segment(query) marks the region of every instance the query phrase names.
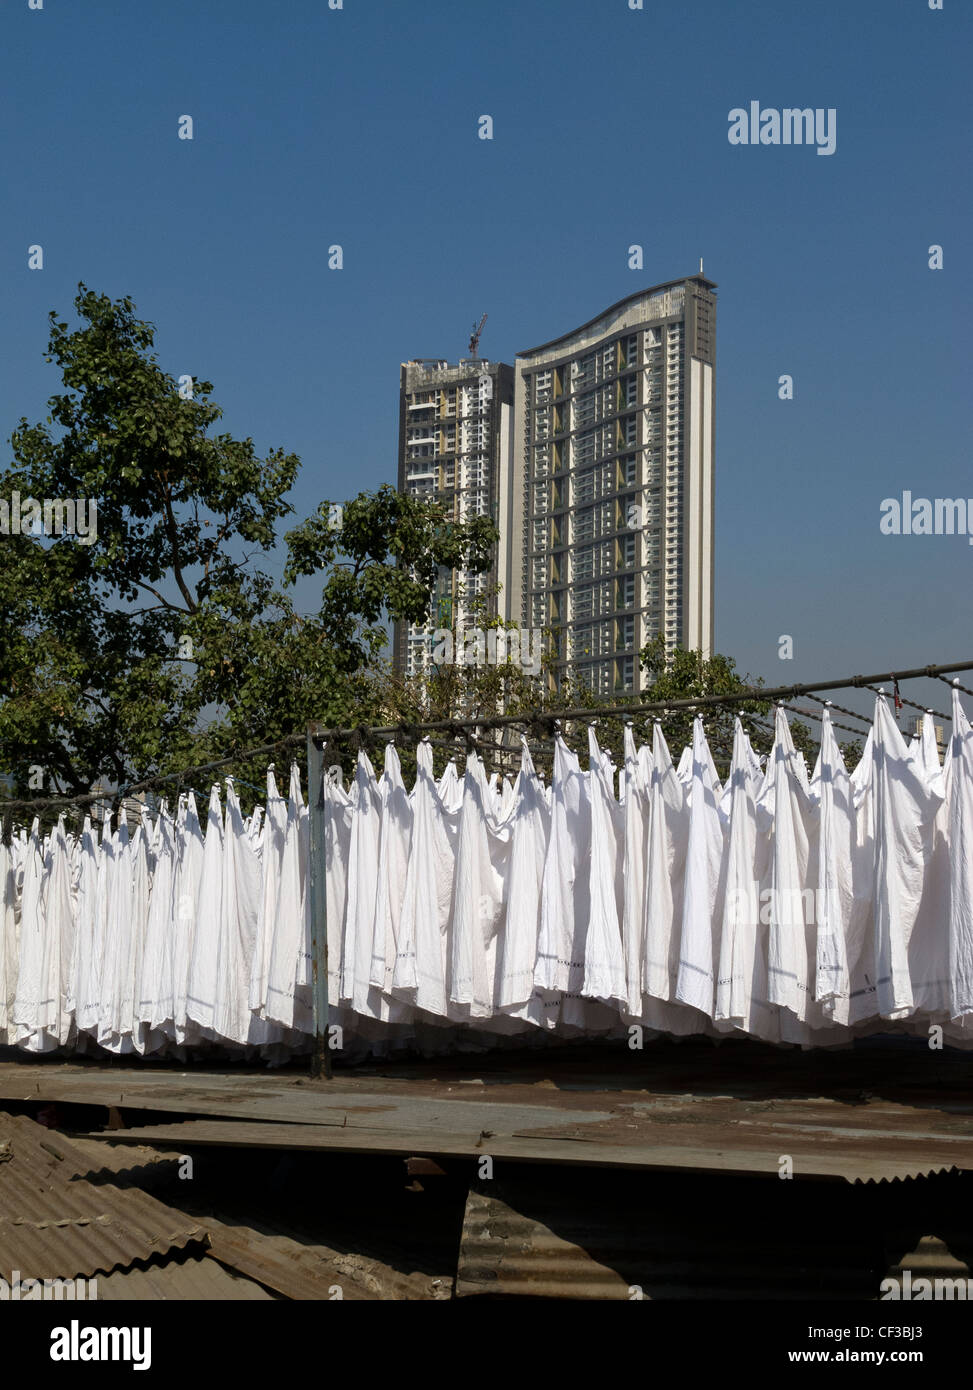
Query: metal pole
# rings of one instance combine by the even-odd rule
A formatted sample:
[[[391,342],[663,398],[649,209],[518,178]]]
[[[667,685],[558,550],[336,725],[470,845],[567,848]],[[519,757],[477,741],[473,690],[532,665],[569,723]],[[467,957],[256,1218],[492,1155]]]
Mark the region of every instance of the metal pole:
[[[327,860],[326,831],[323,800],[323,758],[318,725],[309,724],[307,734],[309,834],[308,889],[311,927],[313,1038],[310,1073],[314,1079],[331,1078],[331,1059],[328,1044],[328,983]]]

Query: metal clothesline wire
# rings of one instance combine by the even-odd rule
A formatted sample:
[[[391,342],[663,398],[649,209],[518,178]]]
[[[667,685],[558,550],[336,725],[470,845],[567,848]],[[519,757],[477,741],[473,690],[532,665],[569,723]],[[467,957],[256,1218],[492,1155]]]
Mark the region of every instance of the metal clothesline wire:
[[[318,740],[331,740],[363,733],[375,736],[385,736],[419,730],[444,731],[455,728],[497,728],[520,724],[530,727],[581,721],[627,714],[648,714],[658,710],[670,714],[682,711],[745,703],[771,703],[781,699],[801,697],[818,691],[847,688],[872,688],[875,682],[927,678],[950,672],[973,670],[973,661],[932,665],[865,676],[857,675],[843,679],[815,681],[771,688],[753,687],[731,694],[690,697],[664,701],[631,703],[591,708],[578,708],[503,716],[478,716],[466,719],[448,719],[363,728],[331,728],[312,723],[312,737]]]
[[[938,711],[930,709],[915,702],[899,693],[897,697],[901,704],[910,706],[914,709],[919,710],[921,714],[932,714],[934,718],[937,718],[948,722],[952,716],[943,715]],[[867,687],[877,693],[879,693],[874,686]]]
[[[938,674],[934,677],[951,687],[955,687],[960,691],[969,696],[973,696],[973,690],[964,686],[956,679],[952,679],[947,675]]]
[[[856,733],[867,732],[868,724],[868,719],[858,712],[829,700],[825,700],[812,692],[808,692],[806,698],[815,700],[823,706],[828,705],[834,710],[858,720],[865,726],[864,730],[851,730]],[[810,717],[821,718],[817,714],[807,711]],[[848,726],[842,725],[841,727],[847,728]]]
[[[781,701],[782,707],[792,713],[804,719],[812,719],[823,723],[823,716],[816,711],[797,707]],[[867,730],[857,729],[852,726],[832,720],[832,727],[841,729],[861,737]],[[826,705],[832,702],[821,702]]]
[[[155,775],[110,791],[91,792],[70,796],[0,800],[0,816],[11,812],[62,809],[107,800],[118,800],[174,780],[183,782],[207,772],[302,746],[309,736],[319,743],[355,738],[414,737],[421,731],[434,732],[469,729],[499,729],[520,725],[534,736],[543,728],[558,728],[561,724],[611,718],[621,715],[649,715],[659,713],[669,717],[680,712],[775,701],[804,696],[819,698],[815,692],[848,688],[873,689],[876,682],[926,678],[948,679],[950,673],[973,670],[973,660],[935,664],[903,670],[773,687],[750,687],[735,693],[596,707],[584,707],[510,715],[479,715],[468,718],[409,722],[378,726],[329,727],[312,722],[307,734],[292,734],[254,748],[241,750],[222,758],[173,773]]]
[[[10,811],[65,808],[103,801],[119,801],[136,793],[149,790],[161,784],[175,780],[182,783],[195,778],[200,774],[297,747],[305,742],[305,734],[294,734],[256,748],[248,749],[205,764],[192,766],[170,774],[161,774],[123,785],[114,790],[105,790],[68,796],[27,799],[0,799],[0,816]],[[196,795],[206,795],[197,791]]]

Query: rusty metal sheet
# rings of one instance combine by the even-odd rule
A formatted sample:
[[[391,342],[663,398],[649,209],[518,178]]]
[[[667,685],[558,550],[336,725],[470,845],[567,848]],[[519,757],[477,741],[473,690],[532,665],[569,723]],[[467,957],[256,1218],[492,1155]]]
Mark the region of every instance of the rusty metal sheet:
[[[795,1177],[873,1181],[886,1181],[929,1174],[963,1166],[973,1168],[973,1155],[961,1144],[940,1151],[924,1143],[874,1144],[824,1135],[813,1138],[779,1131],[768,1136],[749,1132],[743,1140],[718,1129],[668,1126],[661,1137],[657,1131],[627,1138],[612,1132],[599,1134],[597,1125],[560,1136],[541,1129],[535,1134],[451,1134],[441,1130],[403,1131],[288,1124],[284,1125],[218,1120],[191,1120],[180,1123],[145,1127],[110,1134],[113,1141],[146,1143],[183,1150],[195,1147],[228,1146],[243,1148],[479,1158],[487,1154],[496,1160],[564,1166],[645,1169],[691,1169],[704,1172],[779,1174],[782,1154],[791,1156]]]
[[[911,1269],[914,1275],[963,1277],[969,1270],[955,1252],[969,1256],[968,1178],[963,1175],[864,1188],[848,1185],[796,1184],[763,1177],[692,1174],[643,1175],[551,1172],[539,1183],[528,1170],[475,1183],[467,1198],[457,1268],[456,1295],[602,1299],[878,1299],[883,1278]],[[915,1229],[939,1229],[941,1236],[916,1242]]]
[[[77,1134],[70,1134],[70,1151],[65,1168],[71,1178],[86,1178],[93,1181],[104,1181],[109,1176],[116,1186],[149,1183],[167,1178],[176,1160],[173,1155],[147,1146],[119,1145],[102,1141],[94,1141]]]
[[[963,1297],[968,1290],[971,1273],[970,1265],[955,1256],[941,1238],[933,1236],[924,1236],[918,1242],[915,1249],[903,1255],[901,1259],[887,1270],[886,1277],[894,1279],[901,1287],[907,1271],[911,1277],[910,1282],[914,1284],[916,1279],[923,1278],[933,1280],[962,1280]]]
[[[448,1296],[451,1290],[437,1288],[441,1281],[424,1280],[402,1274],[385,1263],[354,1253],[342,1253],[321,1245],[303,1243],[283,1235],[269,1235],[249,1227],[208,1219],[209,1255],[214,1261],[261,1284],[288,1299],[298,1301],[410,1301]]]
[[[494,1140],[472,1131],[461,1135],[442,1130],[417,1130],[367,1129],[361,1126],[341,1127],[218,1120],[187,1120],[180,1122],[135,1128],[104,1135],[114,1142],[149,1143],[168,1149],[218,1146],[296,1151],[331,1150],[339,1152],[385,1153],[407,1157],[418,1155],[432,1156],[438,1154],[472,1157],[491,1151]],[[97,1140],[101,1135],[92,1131],[87,1137]]]
[[[164,1263],[151,1263],[97,1276],[97,1298],[99,1302],[110,1301],[274,1301],[275,1295],[253,1280],[238,1276],[207,1255],[192,1254],[184,1258],[169,1257]]]
[[[25,1117],[0,1114],[0,1275],[15,1268],[34,1278],[92,1276],[204,1240],[205,1230],[198,1221],[172,1209],[138,1189],[94,1184],[72,1176],[91,1167],[85,1156],[74,1152],[69,1141]]]
[[[783,1154],[793,1157],[797,1173],[863,1182],[890,1180],[973,1165],[973,1055],[954,1052],[935,1053],[911,1040],[879,1038],[823,1054],[736,1041],[654,1044],[642,1054],[620,1054],[618,1048],[511,1053],[357,1068],[320,1084],[293,1073],[274,1075],[249,1069],[186,1072],[164,1067],[0,1063],[0,1090],[60,1102],[111,1105],[128,1115],[141,1110],[200,1117],[178,1133],[170,1124],[112,1132],[113,1140],[239,1145],[434,1156],[491,1153],[512,1160],[647,1168],[692,1167],[703,1170],[774,1172]]]
[[[530,1296],[557,1299],[629,1300],[631,1284],[618,1267],[624,1260],[621,1250],[624,1239],[622,1230],[614,1232],[614,1240],[596,1239],[592,1225],[587,1225],[580,1240],[556,1234],[549,1226],[531,1216],[526,1216],[498,1197],[471,1190],[465,1209],[455,1288],[456,1298],[474,1295]]]
[[[338,1071],[331,1081],[313,1081],[293,1071],[274,1072],[250,1067],[216,1070],[205,1064],[188,1071],[135,1059],[126,1065],[39,1063],[30,1059],[0,1062],[0,1098],[99,1105],[247,1119],[345,1124],[348,1113],[379,1113],[396,1102],[463,1101],[491,1106],[524,1104],[554,1111],[600,1109],[618,1101],[720,1099],[747,1102],[813,1101],[820,1098],[853,1107],[870,1098],[926,1109],[973,1114],[973,1054],[950,1049],[933,1053],[918,1040],[878,1038],[823,1052],[762,1045],[749,1040],[654,1042],[642,1052],[630,1052],[617,1046],[525,1049],[516,1053],[443,1057],[424,1062],[371,1064]]]

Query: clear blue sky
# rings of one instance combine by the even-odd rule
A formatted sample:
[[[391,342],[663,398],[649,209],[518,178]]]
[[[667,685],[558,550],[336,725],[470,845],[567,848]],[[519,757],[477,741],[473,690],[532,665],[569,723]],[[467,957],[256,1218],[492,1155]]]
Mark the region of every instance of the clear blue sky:
[[[335,12],[322,0],[44,0],[43,10],[4,0],[0,12],[0,79],[4,116],[0,429],[5,441],[19,416],[39,417],[58,379],[42,359],[49,309],[68,314],[77,281],[135,303],[156,326],[163,365],[212,380],[230,432],[297,451],[305,466],[293,500],[300,513],[396,477],[398,363],[413,356],[465,356],[471,321],[489,312],[480,352],[495,361],[563,333],[639,287],[695,272],[700,255],[718,287],[716,646],[771,682],[956,659],[971,653],[972,548],[964,537],[882,537],[878,504],[889,495],[970,496],[970,78],[973,6],[960,0],[931,12],[926,0],[648,0],[640,13],[617,0],[348,0]],[[836,107],[837,151],[729,145],[727,112],[757,99],[765,107]],[[628,270],[626,249],[643,244],[645,273]],[[44,271],[27,270],[27,246],[44,245]],[[795,400],[777,400],[780,374],[794,375]],[[477,116],[493,115],[495,140],[477,139]],[[327,247],[342,244],[346,268],[328,271]],[[777,660],[781,633],[794,636],[795,660]],[[928,269],[929,244],[943,244],[945,269]],[[180,115],[194,117],[193,142],[176,138]]]

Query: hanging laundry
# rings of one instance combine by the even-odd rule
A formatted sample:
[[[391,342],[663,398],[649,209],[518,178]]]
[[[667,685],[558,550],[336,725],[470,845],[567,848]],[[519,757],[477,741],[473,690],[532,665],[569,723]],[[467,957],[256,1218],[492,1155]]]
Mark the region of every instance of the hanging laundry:
[[[714,1017],[718,1021],[730,1021],[742,1030],[768,1041],[780,1040],[779,1007],[770,1002],[768,984],[768,915],[765,910],[770,879],[771,839],[769,831],[758,823],[757,804],[764,776],[739,718],[735,719],[733,748],[723,809],[728,821],[726,875]]]
[[[191,791],[186,797],[179,797],[174,841],[177,860],[172,880],[171,917],[173,931],[171,996],[172,1000],[172,1028],[174,1040],[179,1044],[189,1041],[195,1030],[187,1014],[188,1001],[205,851],[205,844],[194,795]]]
[[[287,804],[278,792],[274,766],[268,768],[266,782],[266,805],[262,828],[262,845],[261,852],[262,882],[255,943],[251,965],[248,998],[250,1008],[260,1018],[266,1017],[266,1006],[276,907],[280,886],[287,820]]]
[[[585,942],[585,962],[582,991],[585,996],[607,1002],[624,1002],[627,997],[625,962],[622,946],[621,920],[624,903],[624,812],[614,796],[612,766],[599,749],[593,729],[589,728],[589,782],[591,829],[591,846],[588,871],[590,912]]]
[[[815,1004],[816,938],[816,913],[818,813],[810,794],[804,761],[798,758],[784,709],[778,705],[775,717],[775,740],[769,759],[760,809],[772,820],[773,830],[769,882],[768,989],[770,1002],[783,1008],[802,1023],[816,1024],[825,1020],[822,1009]]]
[[[168,812],[167,804],[163,801],[156,826],[155,869],[152,882],[139,981],[138,1023],[140,1031],[138,1051],[149,1052],[157,1050],[171,1034],[170,1027],[173,1020],[173,949],[177,923],[173,913],[173,892],[176,863],[175,826]]]
[[[391,999],[400,930],[400,919],[410,854],[413,820],[413,807],[402,778],[400,760],[393,744],[388,744],[385,751],[385,764],[380,794],[380,824],[375,906],[371,940],[371,956],[368,979],[370,989],[377,989],[383,999]],[[396,1016],[391,1012],[398,1000],[390,1004],[390,1020]],[[406,1012],[399,1004],[398,1017]]]
[[[692,775],[688,787],[688,835],[679,952],[679,967],[675,995],[676,999],[713,1018],[715,1005],[715,975],[719,960],[718,923],[722,918],[724,881],[724,825],[720,804],[722,790],[706,740],[701,718],[694,719],[692,751]]]
[[[513,793],[513,805],[510,813],[511,841],[506,927],[502,944],[501,975],[498,999],[499,1007],[512,1016],[549,1028],[555,1025],[559,1002],[558,992],[539,989],[534,983],[545,862],[550,835],[551,813],[544,789],[537,776],[526,739],[522,739],[521,769]]]
[[[764,770],[737,718],[726,784],[721,784],[700,719],[676,767],[658,722],[646,745],[625,729],[621,769],[589,729],[587,771],[559,733],[547,788],[523,739],[517,780],[488,775],[480,755],[470,752],[461,778],[452,759],[437,782],[430,742],[418,745],[415,786],[406,788],[395,746],[387,746],[381,776],[363,751],[347,788],[333,770],[310,792],[325,854],[320,903],[327,926],[329,1016],[356,1055],[406,1040],[421,1048],[492,1033],[624,1037],[631,1024],[673,1035],[739,1032],[771,1042],[825,1045],[889,1027],[921,1035],[940,1022],[951,1044],[973,1047],[973,732],[954,691],[953,734],[941,767],[931,719],[908,747],[880,696],[859,766],[846,770],[827,708],[822,715],[821,747],[810,779],[782,707],[776,711],[773,749]],[[250,1049],[273,1061],[306,1044],[313,1025],[309,869],[310,813],[294,763],[286,802],[268,770],[266,803],[245,819],[231,778],[223,805],[214,786],[202,829],[192,791],[130,822],[128,807],[70,833],[63,817],[43,836],[38,821],[0,842],[0,1040],[37,1053],[93,1042],[114,1053],[156,1055],[202,1043]]]
[[[952,1020],[973,1014],[973,729],[960,703],[958,691],[954,688],[952,694],[952,713],[953,729],[946,760],[944,783],[949,805],[949,836],[950,868],[949,879],[948,952],[950,989],[949,1010]]]
[[[279,872],[280,890],[277,900],[270,957],[265,1017],[288,1028],[308,1031],[310,1027],[310,1001],[307,987],[298,983],[302,970],[302,958],[308,947],[307,898],[307,823],[297,766],[292,764],[283,853]],[[340,941],[340,935],[333,936],[330,912],[332,900],[329,893],[328,942]],[[331,868],[336,870],[333,855]]]
[[[450,1003],[455,1006],[466,1006],[470,1019],[489,1019],[499,1016],[499,995],[502,952],[497,949],[505,928],[509,881],[512,828],[509,820],[500,819],[500,806],[491,794],[481,758],[472,752],[467,759],[456,851],[454,908],[450,970]]]
[[[416,748],[417,778],[413,800],[413,824],[411,848],[404,891],[393,990],[398,997],[440,1018],[448,1017],[447,964],[450,958],[453,910],[453,876],[460,812],[446,808],[433,777],[432,749],[425,740]]]
[[[213,784],[208,809],[190,963],[186,992],[186,1023],[187,1039],[213,1036],[213,1014],[217,988],[219,937],[223,890],[223,849],[224,829],[219,785]]]
[[[266,1021],[255,1017],[249,1006],[249,984],[256,941],[262,884],[260,861],[247,831],[232,778],[226,778],[226,815],[222,865],[222,883],[216,957],[216,980],[213,998],[212,1028],[217,1036],[240,1044],[263,1042],[270,1036]]]
[[[543,878],[537,954],[534,981],[541,990],[559,992],[562,998],[560,1021],[570,1026],[581,1027],[585,1016],[579,1001],[584,982],[585,944],[590,908],[587,860],[590,854],[591,822],[589,788],[578,761],[559,733],[555,740],[551,789],[551,825]]]

